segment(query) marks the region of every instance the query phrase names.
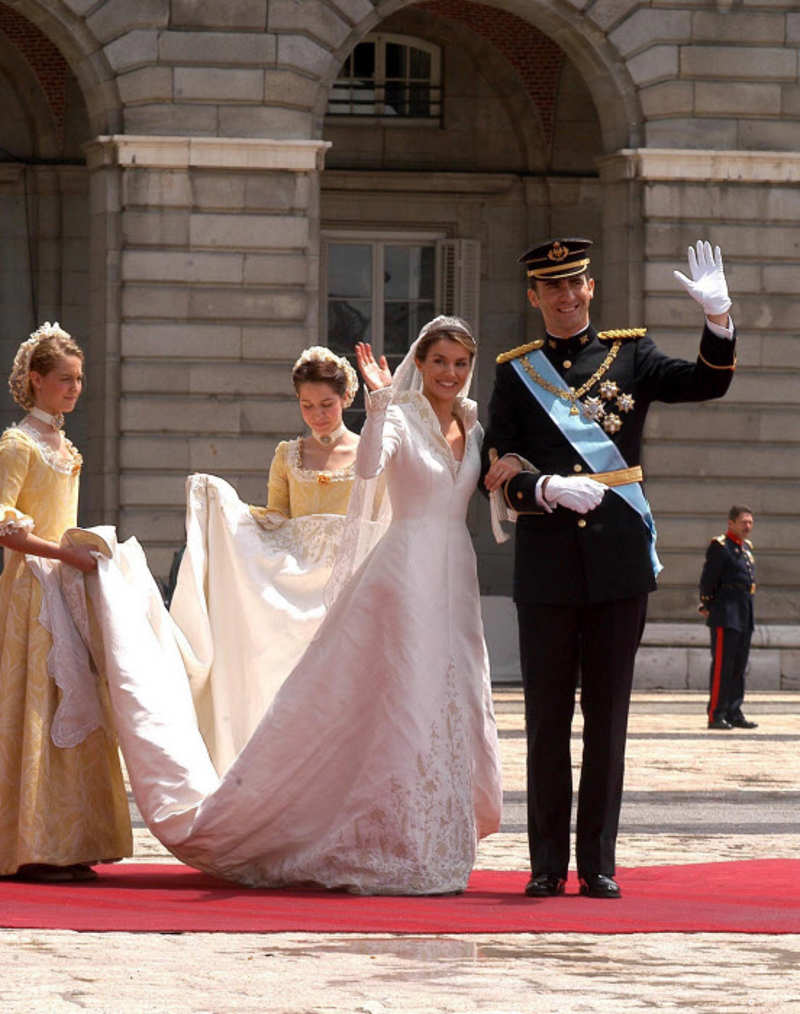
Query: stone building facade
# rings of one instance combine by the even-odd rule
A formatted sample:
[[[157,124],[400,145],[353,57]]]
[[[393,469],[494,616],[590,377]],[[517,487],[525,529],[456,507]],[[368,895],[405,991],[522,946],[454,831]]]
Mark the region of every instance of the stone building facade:
[[[265,469],[277,440],[299,429],[287,369],[301,347],[321,341],[345,348],[363,334],[398,356],[427,312],[460,311],[476,322],[482,346],[476,393],[486,406],[495,354],[534,335],[517,256],[532,240],[557,233],[594,236],[595,318],[604,327],[646,326],[666,351],[694,358],[701,313],[672,280],[690,242],[705,236],[723,248],[741,339],[735,384],[722,402],[693,407],[656,405],[650,414],[644,464],[665,570],[651,604],[651,642],[668,647],[682,686],[703,685],[706,653],[694,622],[697,578],[706,541],[720,530],[730,502],[745,501],[756,512],[763,685],[800,685],[800,522],[798,518],[800,336],[796,279],[800,254],[800,13],[776,0],[491,0],[0,0],[0,299],[2,360],[39,321],[58,318],[87,348],[89,388],[71,430],[87,453],[82,520],[115,524],[144,543],[154,572],[164,576],[182,539],[184,478],[192,470],[224,475],[250,502],[264,502]],[[509,621],[510,551],[492,545],[482,503],[472,517],[492,638],[502,644]],[[3,394],[2,423],[15,417]]]

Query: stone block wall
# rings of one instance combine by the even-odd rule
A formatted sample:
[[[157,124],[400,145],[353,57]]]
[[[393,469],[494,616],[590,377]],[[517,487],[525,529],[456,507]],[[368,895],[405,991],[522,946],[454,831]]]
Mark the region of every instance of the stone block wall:
[[[118,411],[113,421],[116,447],[94,448],[90,467],[118,483],[114,499],[121,535],[136,534],[146,542],[153,573],[165,575],[183,536],[184,480],[189,472],[211,472],[231,480],[244,500],[264,503],[266,470],[277,439],[295,408],[287,367],[314,330],[317,311],[318,188],[321,142],[181,140],[124,136],[101,138],[87,149],[98,207],[94,230],[98,256],[117,265],[111,281],[95,295],[96,333],[104,310],[112,306],[117,314],[115,355],[107,356],[107,399],[113,386],[119,391]],[[113,223],[101,198],[114,190]]]

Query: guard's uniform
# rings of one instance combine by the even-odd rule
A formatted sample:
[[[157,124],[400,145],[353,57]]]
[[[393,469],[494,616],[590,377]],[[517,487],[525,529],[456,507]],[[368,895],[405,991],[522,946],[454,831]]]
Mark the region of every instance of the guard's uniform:
[[[745,676],[754,621],[753,601],[756,588],[755,561],[750,541],[737,539],[730,531],[713,539],[707,550],[700,582],[701,605],[710,612],[706,621],[710,629],[712,662],[710,668],[708,715],[709,723],[721,720],[735,722],[743,720],[742,707],[745,689]]]
[[[535,499],[538,474],[591,475],[593,471],[534,397],[511,363],[540,342],[500,356],[485,439],[483,475],[489,468],[489,450],[518,454],[535,468],[515,476],[504,488],[507,505],[518,512],[513,592],[518,612],[528,740],[528,824],[533,872],[567,877],[572,789],[570,757],[570,735],[576,685],[581,673],[581,705],[584,716],[584,744],[577,818],[577,861],[579,876],[615,874],[615,846],[622,789],[627,718],[635,655],[645,621],[647,594],[655,588],[649,533],[641,516],[610,488],[597,508],[583,516],[559,506],[547,514]],[[591,328],[567,340],[546,338],[541,348],[558,373],[581,399],[579,409],[601,425],[629,466],[640,465],[643,424],[651,401],[697,402],[722,396],[731,382],[735,343],[704,328],[696,363],[667,357],[643,331],[597,333]]]

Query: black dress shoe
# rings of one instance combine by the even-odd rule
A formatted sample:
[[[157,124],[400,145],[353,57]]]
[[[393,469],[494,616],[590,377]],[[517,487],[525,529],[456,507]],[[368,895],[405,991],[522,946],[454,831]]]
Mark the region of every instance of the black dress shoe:
[[[557,875],[548,873],[533,874],[525,888],[524,894],[529,897],[548,897],[560,895],[564,893],[566,879]]]
[[[610,877],[600,874],[592,874],[584,876],[579,876],[579,882],[580,886],[579,891],[581,895],[594,898],[609,899],[616,899],[621,897],[621,892],[618,884]]]
[[[729,720],[729,725],[734,728],[747,729],[753,729],[758,727],[758,723],[746,719],[743,714]]]
[[[708,722],[708,729],[717,730],[729,730],[733,728],[733,725],[727,720],[723,718],[718,718]]]

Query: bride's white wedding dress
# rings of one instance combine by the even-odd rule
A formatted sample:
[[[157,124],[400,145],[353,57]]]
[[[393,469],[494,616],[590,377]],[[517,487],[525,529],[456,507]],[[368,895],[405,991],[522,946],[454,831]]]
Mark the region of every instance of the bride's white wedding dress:
[[[456,461],[428,401],[417,391],[394,395],[387,389],[373,394],[355,468],[363,478],[385,471],[393,518],[388,530],[338,594],[311,644],[281,688],[250,739],[223,777],[217,775],[198,731],[190,691],[173,628],[134,539],[115,549],[87,582],[100,632],[118,733],[139,808],[153,833],[179,858],[200,869],[253,886],[275,886],[307,882],[364,893],[429,894],[464,890],[473,865],[478,838],[498,829],[501,803],[500,767],[473,549],[464,518],[478,478],[481,434],[473,401],[459,401],[467,440],[462,462]]]

